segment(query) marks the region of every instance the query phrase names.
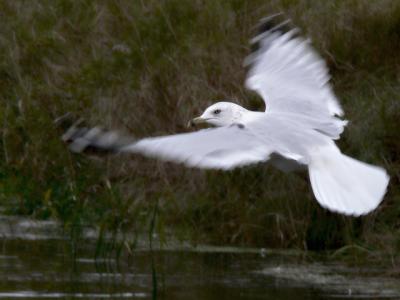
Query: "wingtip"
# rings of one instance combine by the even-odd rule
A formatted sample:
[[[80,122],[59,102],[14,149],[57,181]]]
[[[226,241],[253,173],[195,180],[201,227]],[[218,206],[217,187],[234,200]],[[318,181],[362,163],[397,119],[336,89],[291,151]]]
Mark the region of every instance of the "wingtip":
[[[249,40],[249,43],[251,47],[251,53],[245,60],[243,64],[244,67],[248,67],[254,62],[254,58],[257,57],[257,52],[261,49],[265,49],[269,47],[270,42],[279,37],[286,34],[288,39],[292,39],[299,35],[301,31],[296,27],[292,23],[291,19],[286,17],[284,13],[280,12],[275,14],[262,18],[255,27],[255,32],[254,37]]]
[[[75,153],[98,154],[114,154],[120,152],[124,147],[136,141],[132,138],[121,134],[116,131],[105,131],[99,127],[80,127],[85,122],[82,118],[69,127],[61,137],[61,140],[67,144],[69,150]]]
[[[275,26],[276,24],[276,19],[279,17],[283,17],[284,15],[284,13],[282,12],[278,12],[262,18],[261,18],[258,23],[257,26],[258,29],[264,28],[266,30],[264,31],[269,30]]]
[[[292,21],[290,18],[286,17],[284,13],[280,12],[260,19],[257,26],[256,27],[258,34],[256,35],[264,34],[262,33],[269,32],[271,33],[276,32],[286,32],[294,28],[293,27],[293,26],[288,25],[292,23]]]

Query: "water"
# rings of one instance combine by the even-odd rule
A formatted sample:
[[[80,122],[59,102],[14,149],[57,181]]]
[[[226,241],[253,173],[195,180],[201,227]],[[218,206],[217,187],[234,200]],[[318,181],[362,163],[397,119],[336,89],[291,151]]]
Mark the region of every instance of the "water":
[[[79,242],[79,250],[74,257],[70,242],[63,237],[57,224],[53,222],[35,222],[21,218],[0,217],[1,250],[0,255],[0,298],[7,299],[186,299],[202,299],[206,300],[219,299],[344,299],[400,299],[400,284],[397,279],[384,276],[385,270],[377,268],[351,268],[338,264],[328,264],[320,262],[306,262],[294,253],[272,252],[262,249],[251,249],[203,246],[195,248],[181,244],[152,251],[145,244],[135,249],[130,256],[123,256],[117,261],[113,257],[93,259],[96,247],[95,232],[87,231],[83,240]]]

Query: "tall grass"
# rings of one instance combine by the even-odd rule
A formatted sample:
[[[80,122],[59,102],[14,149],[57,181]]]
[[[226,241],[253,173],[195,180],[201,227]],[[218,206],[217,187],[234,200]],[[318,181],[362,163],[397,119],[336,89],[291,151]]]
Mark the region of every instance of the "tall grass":
[[[0,1],[1,24],[0,29],[0,135],[0,199],[10,213],[26,214],[41,218],[58,218],[70,229],[83,224],[97,224],[103,231],[138,232],[152,223],[154,202],[159,201],[156,232],[163,237],[169,234],[195,242],[307,249],[336,249],[355,244],[372,249],[395,253],[400,249],[400,161],[399,108],[400,83],[400,3],[396,1],[343,0],[314,2],[304,0],[204,1],[175,0],[163,1],[77,1],[59,0],[27,1]],[[327,61],[333,75],[332,83],[351,122],[339,144],[344,152],[365,161],[387,167],[392,178],[387,198],[376,211],[365,217],[354,219],[332,214],[319,207],[313,197],[306,174],[283,174],[265,165],[252,166],[230,172],[188,170],[183,167],[126,156],[92,159],[69,153],[60,140],[60,132],[52,121],[68,111],[85,118],[89,124],[122,130],[137,137],[187,131],[184,124],[217,99],[232,99],[253,109],[263,109],[263,104],[259,97],[244,88],[245,71],[241,63],[249,51],[248,43],[258,19],[282,10],[311,37],[314,45]]]

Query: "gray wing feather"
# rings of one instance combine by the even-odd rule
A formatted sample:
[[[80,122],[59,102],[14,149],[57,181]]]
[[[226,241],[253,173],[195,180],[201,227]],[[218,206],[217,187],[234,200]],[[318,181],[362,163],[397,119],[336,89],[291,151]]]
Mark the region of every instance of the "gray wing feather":
[[[193,132],[160,137],[146,138],[125,147],[120,150],[124,152],[132,152],[169,161],[182,163],[188,166],[193,167],[215,169],[231,169],[236,167],[268,160],[269,156],[274,150],[270,145],[264,143],[260,140],[248,129],[239,127],[235,126],[207,129]]]
[[[277,16],[262,21],[267,24],[266,30],[253,39],[253,43],[257,43],[258,49],[247,58],[245,63],[250,66],[246,82],[247,87],[259,93],[262,97],[266,105],[266,111],[286,114],[289,118],[297,118],[312,127],[318,126],[318,130],[334,139],[338,138],[347,122],[334,117],[343,115],[342,109],[329,84],[330,77],[325,63],[311,46],[309,41],[297,36],[299,29],[286,30],[287,22],[272,26]]]

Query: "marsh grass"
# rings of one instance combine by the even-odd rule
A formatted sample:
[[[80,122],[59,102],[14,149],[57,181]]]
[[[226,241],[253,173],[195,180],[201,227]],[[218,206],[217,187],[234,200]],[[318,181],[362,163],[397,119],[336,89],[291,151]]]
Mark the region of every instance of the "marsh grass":
[[[96,224],[102,232],[110,231],[123,236],[145,230],[151,226],[166,243],[170,234],[197,243],[230,244],[319,250],[342,249],[337,255],[345,253],[348,245],[358,245],[377,252],[394,253],[400,249],[399,128],[400,5],[398,1],[337,0],[314,3],[302,0],[248,1],[197,1],[181,0],[159,1],[20,1],[0,1],[1,26],[0,31],[0,156],[0,198],[9,213],[32,215],[39,218],[55,218],[62,221],[70,232],[86,224]],[[183,167],[127,156],[92,159],[70,153],[60,140],[61,131],[53,124],[56,118],[68,112],[84,118],[91,124],[120,130],[138,137],[186,131],[185,123],[216,99],[232,99],[253,109],[263,109],[263,101],[243,87],[245,72],[242,66],[243,59],[249,52],[248,41],[259,18],[282,10],[311,37],[314,45],[326,60],[332,71],[332,83],[351,122],[339,144],[345,153],[388,169],[392,179],[386,199],[376,211],[365,217],[354,219],[332,214],[320,208],[313,198],[306,174],[283,174],[273,168],[257,165],[230,172],[188,170]],[[115,243],[110,249],[117,252],[136,244],[133,238],[126,243]],[[152,224],[154,205],[158,202],[156,223]],[[99,239],[98,253],[107,250]]]

